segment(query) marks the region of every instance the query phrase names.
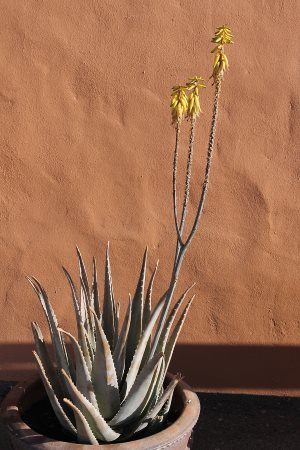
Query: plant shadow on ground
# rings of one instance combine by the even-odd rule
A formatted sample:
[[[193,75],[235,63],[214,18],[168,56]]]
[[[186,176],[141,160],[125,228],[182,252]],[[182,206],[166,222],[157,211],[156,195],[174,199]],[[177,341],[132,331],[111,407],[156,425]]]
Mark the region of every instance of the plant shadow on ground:
[[[255,391],[283,393],[291,392],[300,394],[300,347],[294,346],[212,345],[185,345],[179,344],[176,349],[171,367],[172,372],[180,371],[184,374],[186,382],[200,391],[201,415],[194,432],[191,450],[300,450],[300,398],[265,395],[227,394],[213,393],[201,393],[201,390],[219,391],[232,390],[239,392]],[[0,349],[0,379],[24,379],[32,373],[32,344],[1,344]],[[0,381],[0,401],[13,383]],[[0,448],[10,450],[4,435],[1,431]]]

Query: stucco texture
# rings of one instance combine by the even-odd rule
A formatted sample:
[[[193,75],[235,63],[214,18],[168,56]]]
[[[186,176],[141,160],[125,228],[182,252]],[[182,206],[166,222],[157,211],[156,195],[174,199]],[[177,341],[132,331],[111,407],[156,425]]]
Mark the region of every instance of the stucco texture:
[[[149,275],[159,257],[160,263],[154,293],[156,299],[165,291],[169,280],[175,244],[172,204],[172,162],[175,135],[171,124],[169,107],[171,87],[196,74],[206,78],[207,87],[202,96],[202,113],[197,128],[189,226],[195,213],[203,177],[214,90],[211,86],[212,46],[210,41],[216,27],[224,23],[230,23],[235,43],[227,49],[230,65],[222,86],[219,121],[210,184],[200,228],[183,266],[177,294],[194,281],[196,298],[182,332],[173,367],[186,375],[186,380],[199,389],[280,392],[300,391],[300,318],[299,233],[300,211],[299,102],[299,1],[198,1],[78,0],[71,2],[60,0],[0,0],[0,248],[1,269],[0,300],[0,379],[20,379],[34,368],[32,353],[30,320],[36,320],[45,331],[45,322],[39,303],[24,276],[34,274],[46,288],[62,327],[74,329],[69,290],[61,269],[63,264],[77,277],[75,245],[80,247],[90,272],[92,255],[97,256],[99,279],[103,278],[105,246],[109,239],[115,294],[124,309],[129,293],[134,291],[144,248],[149,247]],[[181,148],[182,165],[187,147]],[[185,124],[182,135],[189,130]],[[182,169],[180,181],[185,181]]]

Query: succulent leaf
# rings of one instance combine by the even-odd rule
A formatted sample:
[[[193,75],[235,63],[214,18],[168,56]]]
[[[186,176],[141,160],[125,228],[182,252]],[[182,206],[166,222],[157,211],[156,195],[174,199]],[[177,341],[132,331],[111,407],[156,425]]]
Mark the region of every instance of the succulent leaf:
[[[81,348],[77,340],[72,334],[65,331],[61,329],[58,330],[62,333],[69,337],[72,343],[75,356],[76,368],[76,386],[80,391],[96,408],[98,407],[96,397],[94,392],[91,378],[90,373]]]
[[[73,305],[74,307],[77,324],[81,322],[82,323],[83,322],[82,319],[78,297],[77,291],[71,276],[65,267],[62,267],[67,279],[70,286],[72,297]]]
[[[79,254],[79,249],[76,247],[77,254],[79,262],[80,274],[80,306],[81,316],[85,327],[87,327],[87,319],[88,321],[87,314],[87,289],[85,285],[84,287],[84,282],[82,277],[82,273],[81,262],[82,260],[80,252]]]
[[[65,398],[64,401],[73,411],[76,419],[77,433],[78,442],[84,444],[99,444],[89,425],[87,421],[82,413],[79,408],[76,407],[69,399]]]
[[[143,317],[143,330],[145,330],[146,326],[147,326],[151,316],[151,310],[152,296],[153,286],[158,266],[159,261],[157,261],[156,265],[151,277],[148,287],[144,306]]]
[[[148,341],[151,334],[152,330],[161,311],[163,306],[163,300],[157,304],[152,314],[149,322],[144,332],[143,333],[135,353],[127,375],[126,380],[124,385],[123,398],[125,399],[133,386],[139,370],[141,365],[142,360],[146,347]]]
[[[115,322],[115,305],[112,278],[109,251],[109,244],[108,242],[106,252],[105,275],[104,293],[103,308],[103,316],[102,323],[104,331],[112,350],[114,349]]]
[[[165,358],[163,358],[160,363],[158,367],[158,375],[154,385],[154,389],[153,390],[152,395],[147,406],[147,412],[153,409],[162,393],[162,388],[164,380],[165,374]]]
[[[65,412],[57,397],[49,380],[46,373],[41,360],[35,350],[33,353],[38,365],[39,371],[47,394],[57,418],[62,426],[71,433],[76,436],[77,434],[76,428],[75,428],[70,419]]]
[[[116,344],[118,340],[119,330],[120,310],[120,303],[118,302],[116,303],[115,301],[115,305],[114,322],[115,327],[114,332],[114,349],[116,345]]]
[[[46,318],[47,319],[55,354],[57,364],[59,369],[63,368],[67,373],[70,373],[69,367],[64,348],[62,342],[60,334],[58,330],[58,322],[50,302],[45,291],[38,281],[38,280],[33,277],[27,277],[28,281],[30,282],[38,297],[43,308]]]
[[[115,427],[116,426],[124,425],[129,422],[139,417],[139,415],[143,407],[145,397],[147,394],[152,381],[155,376],[156,369],[160,362],[163,357],[163,354],[158,354],[153,358],[152,358],[139,374],[134,385],[126,399],[122,405],[119,411],[114,418],[110,421],[110,425]]]
[[[101,313],[99,298],[98,282],[97,277],[97,273],[96,260],[94,256],[93,259],[93,275],[92,288],[92,292],[91,296],[92,298],[91,305],[93,309],[94,309],[96,313],[98,318],[100,319]]]
[[[78,340],[86,361],[89,371],[91,371],[92,364],[91,361],[91,352],[88,347],[87,341],[86,332],[84,328],[81,312],[79,304],[77,291],[73,281],[70,275],[67,270],[63,268],[65,274],[70,285],[72,298],[75,311],[77,326]]]
[[[55,369],[50,359],[44,340],[41,330],[36,322],[32,322],[32,330],[34,338],[36,352],[38,355],[42,364],[48,379],[49,379],[52,386],[56,383],[56,388],[59,384],[57,382]]]
[[[64,340],[64,336],[61,334],[60,333],[61,337],[62,347],[65,354],[66,359],[68,366],[70,375],[73,380],[77,379],[76,378],[76,373],[73,359],[73,355],[71,356],[68,351]],[[60,376],[60,380],[62,380],[61,378]]]
[[[88,279],[87,274],[82,256],[78,247],[76,247],[77,254],[79,263],[80,274],[81,294],[81,308],[84,313],[85,318],[84,323],[85,328],[87,332],[90,344],[95,348],[94,331],[94,325],[92,316],[89,309],[91,305],[91,298]]]
[[[177,374],[173,379],[168,385],[167,387],[152,410],[146,415],[145,420],[152,419],[153,419],[159,414],[161,410],[172,395],[176,386],[181,379],[181,375]]]
[[[78,258],[80,273],[80,277],[82,281],[82,285],[87,294],[87,299],[85,300],[89,300],[89,286],[87,274],[82,256],[78,247],[76,247],[76,250]]]
[[[168,368],[174,349],[176,343],[181,330],[187,315],[189,309],[195,297],[195,295],[194,295],[187,304],[174,329],[166,346],[165,356],[166,366],[166,370],[167,372]]]
[[[107,423],[100,413],[95,407],[77,388],[65,371],[62,371],[62,373],[68,383],[70,387],[73,402],[77,405],[87,421],[97,438],[109,442],[113,441],[119,437],[119,434],[112,429]]]
[[[144,253],[142,265],[140,274],[135,294],[133,298],[132,305],[132,311],[130,327],[128,337],[126,357],[126,367],[129,368],[136,349],[141,336],[142,331],[143,309],[144,293],[145,279],[147,260],[147,254],[148,250],[147,247]]]
[[[162,420],[164,421],[166,420],[170,410],[173,398],[174,392],[174,390],[173,389],[169,396],[166,402],[163,407],[162,411],[160,413],[161,417],[162,415]]]
[[[142,419],[149,412],[153,404],[153,399],[155,395],[158,380],[161,373],[161,368],[164,364],[164,358],[162,358],[156,368],[155,373],[151,381],[151,383],[146,396],[145,397],[142,407],[141,406],[140,417]]]
[[[176,303],[173,308],[169,315],[169,316],[164,326],[163,331],[161,335],[157,349],[157,351],[161,352],[165,352],[165,349],[167,341],[169,337],[170,331],[179,309],[186,297],[186,296],[190,290],[194,287],[195,283],[194,284],[187,288],[185,291]]]
[[[88,367],[90,372],[92,367],[94,358],[95,346],[97,344],[92,344],[90,340],[89,336],[84,327],[83,329],[84,335],[89,357],[87,360],[87,362],[91,361],[91,365],[87,364]],[[85,355],[84,353],[84,356],[86,359]]]
[[[155,389],[157,384],[157,380],[160,373],[160,362],[156,369],[149,388],[147,393],[144,399],[143,403],[139,409],[139,414],[136,420],[132,421],[128,426],[123,429],[122,437],[122,441],[126,441],[131,439],[131,437],[148,426],[150,422],[144,420],[145,416],[151,408],[152,400]]]
[[[124,372],[125,367],[126,347],[127,339],[131,321],[132,304],[130,294],[129,299],[127,311],[125,316],[120,334],[114,350],[113,357],[115,364],[118,378],[120,385],[122,380]]]
[[[120,408],[120,401],[118,381],[112,355],[108,341],[106,337],[100,321],[96,316],[96,314],[93,310],[96,326],[96,350],[92,372],[92,380],[100,412],[105,419],[113,417]]]
[[[164,426],[164,424],[167,418],[173,395],[175,387],[180,380],[180,376],[177,376],[168,386],[166,390],[162,393],[160,398],[156,405],[150,412],[143,420],[143,424],[147,424],[148,426],[146,432],[147,435],[159,432]]]

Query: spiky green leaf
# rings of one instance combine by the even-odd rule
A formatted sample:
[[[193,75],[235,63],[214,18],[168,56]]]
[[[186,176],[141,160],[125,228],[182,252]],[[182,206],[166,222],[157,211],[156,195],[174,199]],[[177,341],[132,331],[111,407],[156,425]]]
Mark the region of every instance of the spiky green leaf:
[[[58,322],[50,302],[45,291],[41,285],[36,278],[32,277],[26,277],[32,286],[36,293],[39,299],[45,314],[48,324],[55,355],[57,364],[59,369],[62,368],[68,373],[70,373],[65,351],[58,328]]]
[[[131,319],[132,304],[130,294],[129,299],[127,310],[122,326],[121,331],[119,336],[114,350],[113,357],[119,382],[120,385],[123,377],[125,366],[126,348],[128,332],[130,327]]]
[[[101,324],[94,311],[92,311],[95,317],[96,329],[96,350],[92,372],[91,376],[100,412],[105,419],[113,417],[120,408],[120,401],[118,381],[112,355],[109,344]]]
[[[144,331],[149,322],[151,315],[151,310],[152,296],[153,286],[155,278],[157,271],[159,261],[157,261],[156,265],[151,277],[148,287],[144,306],[143,315],[143,329]]]
[[[87,299],[85,300],[89,301],[90,296],[89,295],[89,284],[87,274],[82,256],[80,251],[78,247],[76,247],[76,250],[78,258],[80,274],[80,278],[82,279],[82,285],[87,294]],[[90,306],[89,303],[88,306]]]
[[[166,343],[167,343],[171,329],[177,314],[180,307],[184,301],[188,293],[192,288],[196,284],[193,284],[185,290],[185,291],[181,296],[172,309],[166,322],[164,326],[163,331],[160,338],[157,349],[158,352],[165,352]]]
[[[116,440],[119,436],[119,433],[116,433],[107,423],[101,414],[87,398],[80,392],[67,374],[62,370],[63,375],[68,383],[71,391],[73,401],[78,407],[86,419],[96,437],[99,439],[109,442]]]
[[[109,244],[108,242],[106,252],[105,275],[104,291],[103,308],[103,313],[102,324],[105,334],[106,335],[112,350],[114,349],[115,323],[115,305],[112,278],[110,261],[109,250]]]
[[[132,305],[132,309],[131,322],[128,337],[126,356],[126,367],[129,368],[136,349],[141,336],[142,330],[143,311],[144,293],[145,279],[147,260],[147,255],[148,249],[146,248],[143,259],[142,265],[138,282],[135,294],[133,298]]]
[[[166,366],[166,370],[167,372],[168,368],[174,349],[176,343],[181,330],[187,315],[189,309],[194,299],[195,294],[187,304],[174,329],[166,346],[165,356]]]
[[[96,260],[94,256],[93,261],[93,273],[92,292],[92,307],[95,311],[97,315],[98,319],[100,319],[101,313],[100,303],[99,299],[99,295],[98,284],[97,275]]]
[[[130,422],[138,417],[144,405],[145,398],[147,394],[152,381],[155,374],[156,369],[159,364],[161,359],[163,358],[163,354],[159,354],[152,358],[148,363],[143,369],[138,376],[134,385],[126,399],[122,405],[119,411],[113,419],[108,423],[112,426],[117,426],[124,425],[129,422]]]
[[[130,422],[122,431],[122,442],[131,440],[133,435],[134,435],[146,427],[147,427],[149,422],[144,422],[145,415],[149,412],[152,399],[155,388],[160,371],[160,364],[158,364],[147,393],[142,404],[139,409],[138,417]]]
[[[58,387],[59,383],[57,381],[56,371],[51,360],[47,349],[45,343],[43,335],[37,323],[32,321],[31,325],[34,338],[36,352],[38,355],[41,361],[48,378],[51,384],[54,388]]]
[[[89,371],[91,371],[92,364],[91,357],[91,353],[88,347],[88,342],[91,347],[92,343],[88,341],[88,337],[86,335],[86,331],[84,328],[81,312],[79,304],[77,291],[74,283],[68,271],[63,267],[63,270],[67,278],[68,282],[70,286],[74,309],[75,309],[75,313],[77,325],[78,341],[82,350],[86,363],[88,367]]]
[[[77,439],[79,443],[84,444],[93,444],[97,445],[99,443],[98,442],[89,425],[86,419],[80,410],[80,409],[75,406],[69,399],[65,398],[64,401],[73,411],[75,416],[76,421],[77,435]]]
[[[165,377],[165,358],[163,358],[160,363],[158,367],[158,375],[156,379],[151,397],[149,400],[147,407],[147,411],[146,412],[150,411],[156,404],[159,398],[162,394],[162,388]]]
[[[139,371],[142,361],[142,360],[146,347],[148,341],[154,326],[163,306],[163,300],[157,304],[152,314],[149,322],[144,332],[143,333],[133,358],[127,375],[122,394],[125,399],[133,386]]]
[[[171,381],[166,388],[156,404],[152,410],[145,416],[145,420],[152,419],[154,419],[160,412],[166,403],[172,395],[176,386],[181,379],[182,379],[181,375],[177,374]]]
[[[77,254],[78,258],[80,273],[81,297],[81,306],[82,316],[85,315],[84,321],[84,325],[87,332],[90,344],[93,348],[95,347],[94,332],[94,326],[92,317],[89,309],[91,305],[91,298],[88,279],[87,274],[82,256],[78,247],[76,247]]]
[[[118,340],[119,333],[119,329],[120,311],[120,304],[119,302],[115,302],[115,306],[114,321],[115,326],[114,335],[114,349],[116,345]]]
[[[76,367],[76,386],[80,391],[96,408],[98,407],[96,397],[94,392],[90,373],[81,348],[77,340],[72,334],[67,332],[62,329],[59,329],[60,332],[69,337],[72,343],[75,357]]]
[[[39,371],[46,391],[51,404],[56,416],[60,423],[65,429],[71,433],[76,436],[77,434],[76,428],[74,426],[64,410],[58,399],[48,378],[42,363],[37,353],[34,351],[33,353],[37,362]]]

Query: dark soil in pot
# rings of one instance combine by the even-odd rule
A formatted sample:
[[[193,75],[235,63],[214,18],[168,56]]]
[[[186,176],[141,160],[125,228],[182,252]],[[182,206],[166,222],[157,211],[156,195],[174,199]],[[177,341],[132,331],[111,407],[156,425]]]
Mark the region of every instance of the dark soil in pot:
[[[56,440],[73,443],[77,442],[71,434],[64,430],[57,419],[50,402],[47,396],[35,403],[28,409],[21,413],[21,417],[27,425],[38,433]],[[165,429],[175,421],[180,416],[180,405],[176,405],[176,401],[173,401],[168,418],[168,422],[160,429]],[[135,439],[140,439],[145,435],[141,433],[136,435]]]
[[[46,396],[44,399],[39,401],[35,403],[27,410],[21,413],[21,417],[28,426],[37,432],[41,434],[49,437],[56,440],[61,441],[77,443],[73,436],[63,429],[61,425],[57,419],[50,402]]]

